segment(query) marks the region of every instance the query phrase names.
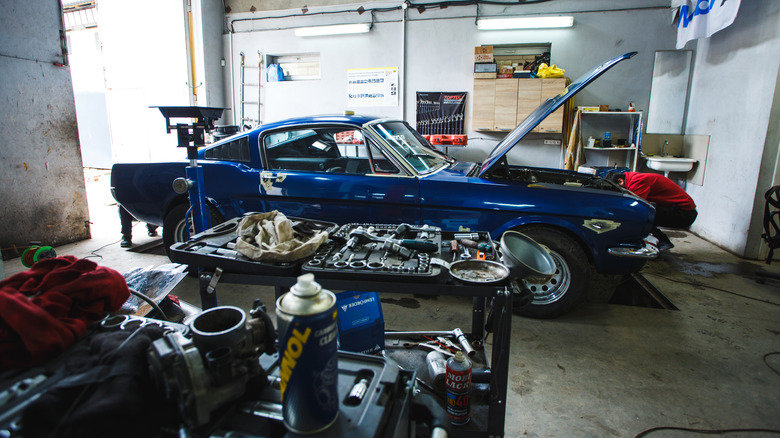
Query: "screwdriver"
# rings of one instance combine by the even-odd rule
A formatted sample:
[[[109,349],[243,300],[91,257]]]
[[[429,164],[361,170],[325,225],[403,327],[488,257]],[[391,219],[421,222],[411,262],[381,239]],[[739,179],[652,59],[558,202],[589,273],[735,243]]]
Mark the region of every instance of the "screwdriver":
[[[484,242],[479,243],[473,240],[467,239],[460,239],[460,243],[467,247],[476,249],[480,251],[486,252],[490,252],[492,250],[492,246],[488,243]]]

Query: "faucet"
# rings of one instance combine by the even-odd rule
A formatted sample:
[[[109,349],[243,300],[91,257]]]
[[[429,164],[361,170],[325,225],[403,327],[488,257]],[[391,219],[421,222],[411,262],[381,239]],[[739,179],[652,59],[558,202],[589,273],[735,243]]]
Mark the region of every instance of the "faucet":
[[[665,140],[662,146],[661,156],[663,157],[667,156],[667,153],[665,151],[666,146],[668,146],[668,140]]]

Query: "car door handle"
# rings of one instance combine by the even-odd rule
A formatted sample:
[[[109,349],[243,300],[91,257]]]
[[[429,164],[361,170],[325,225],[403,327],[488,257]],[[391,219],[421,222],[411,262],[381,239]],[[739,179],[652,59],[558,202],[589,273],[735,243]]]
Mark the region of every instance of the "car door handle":
[[[270,190],[274,183],[279,183],[283,182],[286,178],[287,174],[283,173],[267,172],[261,172],[260,177],[260,183],[262,187],[266,190]]]

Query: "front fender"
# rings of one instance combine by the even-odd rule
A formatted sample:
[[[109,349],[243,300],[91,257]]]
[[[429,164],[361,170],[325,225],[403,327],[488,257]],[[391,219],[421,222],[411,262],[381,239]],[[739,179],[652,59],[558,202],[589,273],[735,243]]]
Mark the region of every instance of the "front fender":
[[[603,274],[620,274],[639,271],[646,263],[646,259],[640,259],[621,257],[609,252],[610,247],[626,245],[640,245],[641,242],[628,241],[616,232],[619,227],[609,230],[610,226],[603,226],[619,224],[601,219],[583,219],[582,223],[576,224],[568,220],[557,217],[543,216],[523,216],[510,221],[499,227],[497,235],[492,237],[497,240],[505,231],[512,230],[522,231],[523,227],[531,225],[545,226],[557,229],[572,237],[582,247],[596,271]],[[601,224],[601,228],[594,226],[594,223]]]
[[[506,223],[497,229],[497,235],[492,239],[499,239],[506,231],[513,230],[522,232],[523,226],[538,225],[558,229],[569,235],[578,242],[589,257],[589,261],[593,264],[594,254],[588,244],[589,240],[587,236],[570,222],[557,217],[537,216],[523,216],[510,221]]]

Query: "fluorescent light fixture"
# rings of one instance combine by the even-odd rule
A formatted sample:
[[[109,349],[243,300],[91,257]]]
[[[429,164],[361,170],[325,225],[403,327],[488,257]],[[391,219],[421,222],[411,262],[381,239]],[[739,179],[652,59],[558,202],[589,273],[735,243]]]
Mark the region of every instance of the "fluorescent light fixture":
[[[295,31],[295,35],[301,37],[316,36],[363,33],[370,31],[370,23],[356,23],[354,24],[347,24],[323,26],[296,28]]]
[[[525,17],[503,18],[481,18],[477,20],[477,26],[479,30],[492,30],[517,29],[550,28],[573,27],[573,16],[544,16],[542,17]]]

